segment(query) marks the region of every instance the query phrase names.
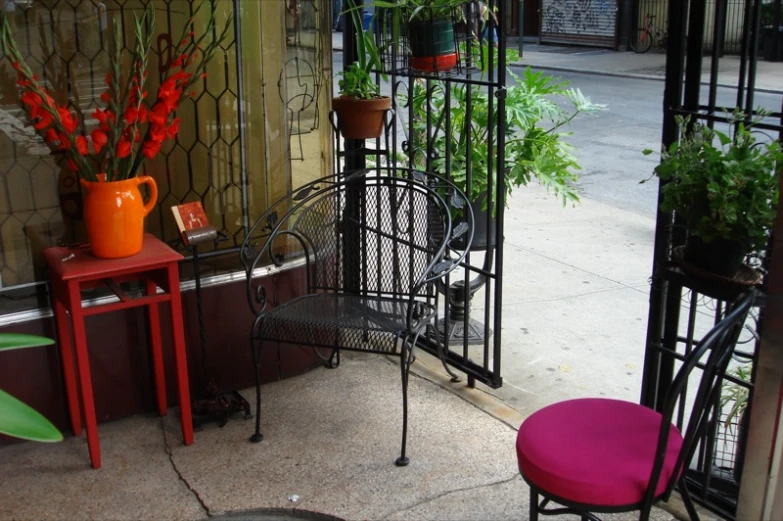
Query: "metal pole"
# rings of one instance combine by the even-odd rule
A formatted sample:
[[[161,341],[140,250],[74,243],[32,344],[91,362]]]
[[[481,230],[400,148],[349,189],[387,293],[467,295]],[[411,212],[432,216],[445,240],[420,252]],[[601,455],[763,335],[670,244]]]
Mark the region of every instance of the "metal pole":
[[[359,270],[360,262],[360,237],[358,231],[353,227],[347,227],[343,237],[343,275],[346,288],[358,292],[360,288],[361,274]],[[358,59],[358,50],[355,42],[357,32],[363,31],[363,26],[355,27],[353,23],[353,16],[344,15],[343,24],[344,63],[343,67],[345,71]],[[365,144],[364,140],[345,139],[345,171],[360,170],[366,168],[366,159],[364,155]],[[346,189],[346,205],[345,212],[357,222],[361,222],[362,192],[354,185]],[[347,4],[351,7],[361,6],[363,2],[359,0]],[[364,9],[359,10],[359,20],[363,20]]]
[[[202,359],[203,379],[203,384],[206,388],[209,382],[206,348],[206,336],[202,302],[200,274],[200,263],[198,246],[196,245],[191,247],[192,252],[195,286],[196,303],[200,346]]]
[[[242,189],[241,194],[243,207],[242,210],[242,223],[245,231],[249,230],[250,226],[249,215],[249,182],[247,168],[247,137],[245,127],[245,116],[243,110],[237,110],[237,120],[240,142],[240,176]],[[235,49],[236,53],[237,95],[240,104],[245,103],[244,92],[243,62],[240,58],[242,55],[242,37],[240,21],[241,17],[241,8],[238,0],[233,1]]]
[[[522,58],[523,57],[524,37],[524,0],[519,0],[518,25],[518,47],[519,57]]]

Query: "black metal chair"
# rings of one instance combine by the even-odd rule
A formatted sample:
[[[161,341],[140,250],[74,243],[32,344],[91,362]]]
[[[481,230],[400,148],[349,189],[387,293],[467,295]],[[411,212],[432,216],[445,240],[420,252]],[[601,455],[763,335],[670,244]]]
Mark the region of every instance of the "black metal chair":
[[[529,520],[537,521],[539,514],[577,514],[584,520],[598,520],[593,514],[640,510],[640,520],[648,520],[655,501],[668,499],[676,484],[691,518],[697,520],[698,516],[687,489],[686,472],[705,430],[714,419],[715,405],[719,399],[723,377],[756,294],[750,290],[731,310],[686,356],[667,394],[661,413],[635,403],[609,399],[576,399],[553,404],[538,411],[525,420],[519,430],[516,445],[519,469],[531,491]],[[688,380],[698,366],[703,372],[684,430],[672,424],[675,409],[684,403]],[[565,508],[546,508],[552,501]]]
[[[434,326],[437,314],[437,294],[435,284],[462,262],[466,251],[451,251],[450,242],[459,239],[472,240],[473,216],[466,195],[449,181],[435,175],[401,168],[387,169],[378,168],[325,178],[306,184],[271,206],[252,226],[242,246],[242,257],[248,275],[248,299],[256,317],[253,325],[251,344],[256,380],[256,429],[251,441],[258,442],[263,439],[260,429],[260,375],[261,351],[266,341],[273,341],[283,345],[302,345],[314,347],[330,368],[339,365],[339,354],[342,349],[399,356],[401,369],[403,418],[401,455],[395,462],[400,466],[407,465],[406,448],[408,401],[407,396],[408,376],[415,346],[418,340],[441,342]],[[282,264],[275,252],[283,240],[298,244],[304,257],[307,293],[267,310],[266,290],[253,279],[253,270],[269,263]],[[452,227],[452,212],[462,212],[462,224]]]

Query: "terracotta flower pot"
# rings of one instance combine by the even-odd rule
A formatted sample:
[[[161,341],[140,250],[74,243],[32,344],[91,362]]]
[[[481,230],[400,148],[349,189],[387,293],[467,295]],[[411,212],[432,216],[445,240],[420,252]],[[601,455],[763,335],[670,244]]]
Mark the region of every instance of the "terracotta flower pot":
[[[157,186],[153,178],[148,176],[134,177],[126,180],[106,182],[104,173],[98,176],[102,181],[92,182],[82,179],[81,183],[86,190],[84,206],[84,216],[89,240],[93,254],[100,258],[119,258],[132,256],[140,252],[142,247],[144,228],[144,219],[156,204],[158,195]],[[148,184],[150,189],[150,199],[145,205],[139,188],[140,184]]]
[[[391,100],[388,96],[372,99],[356,99],[342,96],[332,99],[332,109],[337,113],[338,128],[345,139],[367,139],[378,138],[382,134],[385,114],[391,107]]]

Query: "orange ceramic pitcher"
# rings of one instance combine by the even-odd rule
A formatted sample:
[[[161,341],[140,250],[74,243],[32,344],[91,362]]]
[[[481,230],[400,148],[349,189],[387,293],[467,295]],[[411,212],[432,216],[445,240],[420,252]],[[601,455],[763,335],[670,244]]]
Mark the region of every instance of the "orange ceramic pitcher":
[[[141,176],[118,181],[105,181],[105,174],[99,174],[99,182],[92,182],[82,179],[81,183],[87,191],[84,204],[84,215],[88,236],[93,254],[101,258],[120,258],[135,255],[141,251],[144,231],[144,219],[157,202],[158,193],[157,186],[153,178],[149,176]],[[140,184],[148,184],[150,192],[149,200],[145,205],[139,188]]]

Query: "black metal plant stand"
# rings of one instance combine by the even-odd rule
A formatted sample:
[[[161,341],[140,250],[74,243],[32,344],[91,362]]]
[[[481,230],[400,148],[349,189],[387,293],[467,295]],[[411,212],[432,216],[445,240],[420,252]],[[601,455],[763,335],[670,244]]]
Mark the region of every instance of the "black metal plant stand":
[[[217,422],[222,429],[232,416],[238,413],[243,413],[243,418],[248,419],[252,418],[249,402],[236,390],[220,392],[215,380],[209,376],[206,347],[206,331],[203,312],[200,275],[200,263],[198,245],[211,241],[216,243],[228,240],[227,235],[223,231],[192,239],[185,245],[191,249],[195,283],[196,303],[200,342],[202,369],[202,382],[205,398],[191,402],[193,428],[200,431],[206,423]]]
[[[449,296],[449,315],[442,320],[438,333],[443,341],[462,344],[467,336],[467,345],[477,345],[484,344],[487,334],[492,334],[492,330],[487,328],[485,324],[480,321],[470,317],[470,307],[474,294],[488,282],[485,273],[491,271],[494,258],[494,250],[490,245],[486,250],[483,271],[470,281],[462,280],[451,283],[447,292],[441,290]]]

